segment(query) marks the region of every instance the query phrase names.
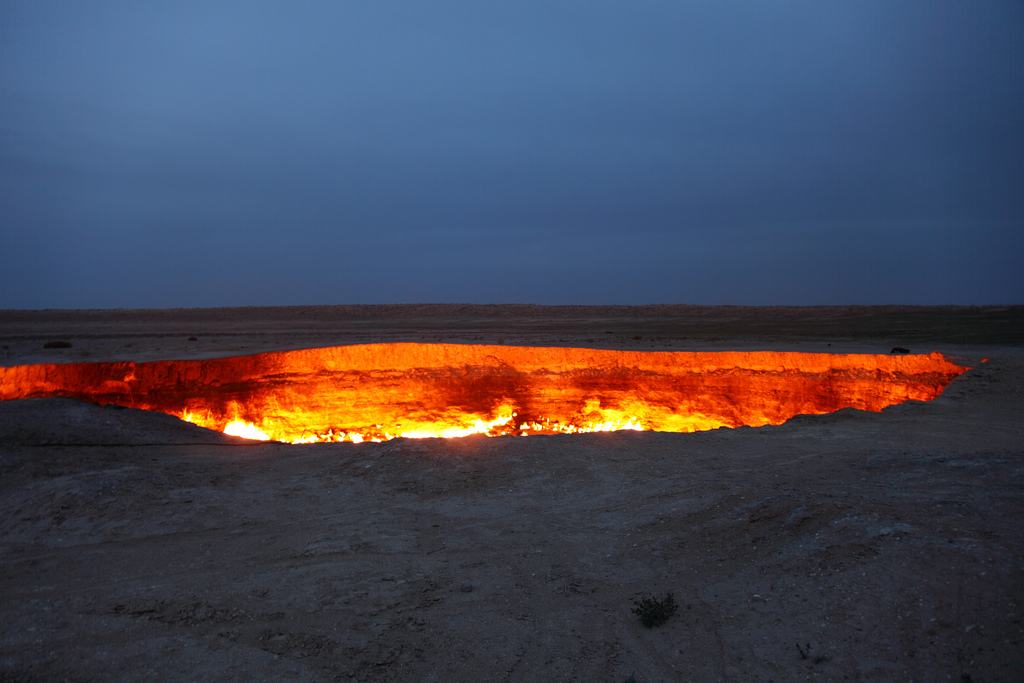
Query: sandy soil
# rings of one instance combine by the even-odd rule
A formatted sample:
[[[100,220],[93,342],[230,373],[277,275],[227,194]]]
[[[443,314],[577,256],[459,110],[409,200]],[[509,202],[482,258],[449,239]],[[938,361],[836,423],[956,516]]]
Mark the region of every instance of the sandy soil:
[[[58,359],[186,357],[354,341],[418,338],[631,347],[876,350],[901,341],[919,351],[941,350],[977,365],[934,403],[902,405],[884,412],[798,418],[780,427],[683,434],[623,433],[572,436],[296,446],[245,443],[158,415],[58,400],[0,403],[0,677],[18,680],[86,679],[523,680],[834,680],[1007,681],[1024,679],[1021,602],[1024,598],[1024,348],[1018,339],[1021,310],[956,309],[948,315],[854,310],[816,309],[763,312],[735,309],[663,319],[612,312],[572,316],[467,314],[461,326],[443,327],[458,311],[433,318],[346,318],[337,310],[297,309],[292,316],[250,310],[197,326],[207,313],[0,313],[0,337],[8,364]],[[661,628],[645,629],[631,612],[634,598],[673,591],[681,610]],[[42,350],[42,340],[70,338],[71,349]]]

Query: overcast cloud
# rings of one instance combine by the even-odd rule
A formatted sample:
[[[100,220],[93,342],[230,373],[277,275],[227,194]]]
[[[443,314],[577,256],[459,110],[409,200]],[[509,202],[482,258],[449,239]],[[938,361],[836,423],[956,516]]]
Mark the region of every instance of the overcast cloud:
[[[1003,303],[1024,301],[1024,63],[1024,4],[1017,2],[637,2],[590,0],[575,2],[139,2],[0,2],[0,308],[412,302],[661,303]]]

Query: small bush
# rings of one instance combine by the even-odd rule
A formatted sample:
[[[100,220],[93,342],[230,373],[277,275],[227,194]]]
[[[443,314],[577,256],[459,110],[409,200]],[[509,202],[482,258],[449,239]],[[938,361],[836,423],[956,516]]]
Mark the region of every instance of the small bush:
[[[52,340],[44,343],[43,348],[46,349],[56,349],[71,348],[72,344],[68,341],[60,340]]]
[[[673,595],[670,591],[664,598],[660,600],[654,597],[647,597],[634,601],[634,606],[633,612],[638,616],[645,627],[650,628],[664,624],[670,617],[676,613],[678,606]]]

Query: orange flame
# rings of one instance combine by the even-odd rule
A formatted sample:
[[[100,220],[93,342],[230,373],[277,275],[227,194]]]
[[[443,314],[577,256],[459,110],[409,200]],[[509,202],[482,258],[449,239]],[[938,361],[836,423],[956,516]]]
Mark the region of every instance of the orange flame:
[[[333,347],[204,360],[30,365],[0,368],[0,400],[61,396],[168,413],[195,424],[243,438],[294,443],[383,441],[394,438],[453,438],[476,434],[493,435],[569,434],[623,430],[689,432],[726,427],[779,424],[798,414],[821,414],[847,408],[875,411],[909,400],[934,400],[952,379],[967,370],[937,353],[926,355],[816,354],[786,352],[643,352],[567,348],[395,343]]]

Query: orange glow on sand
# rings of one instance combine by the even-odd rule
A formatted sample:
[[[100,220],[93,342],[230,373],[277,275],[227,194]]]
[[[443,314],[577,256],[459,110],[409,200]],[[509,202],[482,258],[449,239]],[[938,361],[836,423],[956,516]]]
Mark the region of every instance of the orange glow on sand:
[[[691,432],[726,427],[778,425],[798,414],[823,414],[846,408],[875,411],[910,400],[927,401],[939,396],[951,380],[966,370],[938,353],[923,355],[827,354],[766,351],[740,352],[643,352],[572,348],[396,343],[333,347],[201,360],[26,365],[0,368],[0,400],[60,396],[167,413],[198,425],[243,438],[294,443],[383,441],[394,438],[456,438],[474,434],[501,435],[564,434],[624,430]]]

